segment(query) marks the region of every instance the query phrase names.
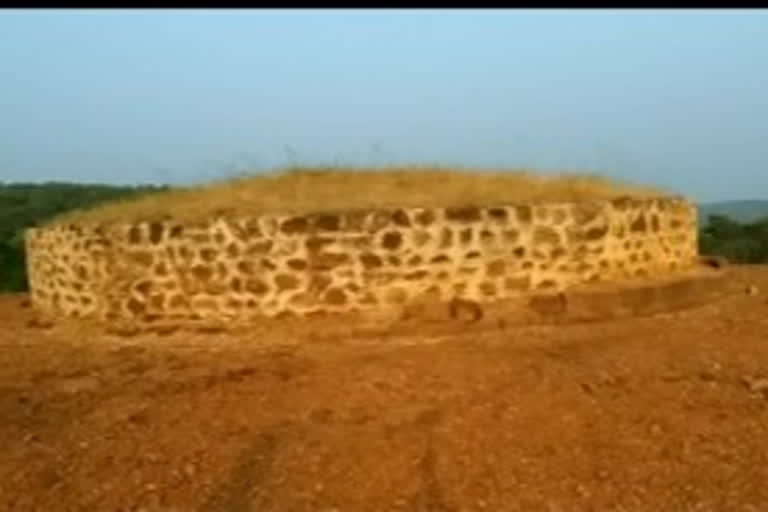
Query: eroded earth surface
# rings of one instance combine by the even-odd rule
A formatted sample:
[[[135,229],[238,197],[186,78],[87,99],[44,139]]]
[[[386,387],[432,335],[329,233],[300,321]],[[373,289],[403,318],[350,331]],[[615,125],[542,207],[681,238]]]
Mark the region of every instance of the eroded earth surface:
[[[696,309],[628,320],[561,326],[483,327],[456,321],[451,331],[415,324],[376,336],[352,331],[323,337],[319,331],[274,325],[239,334],[182,332],[136,336],[104,335],[71,325],[51,325],[37,321],[22,297],[3,297],[0,309],[0,511],[409,511],[768,511],[768,268],[741,268],[734,275],[735,290],[757,287]]]

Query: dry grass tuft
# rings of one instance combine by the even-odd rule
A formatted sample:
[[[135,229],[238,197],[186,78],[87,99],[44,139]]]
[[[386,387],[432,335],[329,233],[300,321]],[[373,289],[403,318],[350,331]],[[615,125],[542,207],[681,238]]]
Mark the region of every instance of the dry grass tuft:
[[[573,201],[595,199],[608,199],[622,196],[645,197],[666,195],[662,190],[619,183],[597,175],[581,174],[544,175],[522,170],[496,170],[490,171],[420,166],[416,167],[372,168],[290,168],[279,172],[230,179],[198,187],[180,188],[135,199],[112,202],[91,209],[69,212],[56,218],[53,222],[88,222],[102,223],[152,221],[171,217],[179,221],[192,222],[220,215],[253,216],[269,212],[291,214],[398,206],[405,207],[438,207],[471,205],[506,204],[535,201]]]

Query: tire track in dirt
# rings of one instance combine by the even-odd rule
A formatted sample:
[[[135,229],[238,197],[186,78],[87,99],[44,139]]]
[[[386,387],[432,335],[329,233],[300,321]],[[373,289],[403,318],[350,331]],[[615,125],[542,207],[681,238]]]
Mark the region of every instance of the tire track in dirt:
[[[415,510],[427,512],[456,512],[456,507],[450,504],[446,498],[443,486],[438,476],[437,468],[439,455],[435,447],[435,439],[433,428],[444,418],[441,409],[429,408],[422,411],[415,419],[414,424],[426,428],[426,446],[417,466],[421,481],[418,491],[408,500],[409,505],[408,510]]]
[[[209,497],[199,510],[201,512],[249,512],[251,508],[251,503],[258,488],[269,476],[275,457],[279,443],[279,436],[274,432],[268,430],[259,434],[247,449],[240,456],[227,478],[217,487],[213,490]]]

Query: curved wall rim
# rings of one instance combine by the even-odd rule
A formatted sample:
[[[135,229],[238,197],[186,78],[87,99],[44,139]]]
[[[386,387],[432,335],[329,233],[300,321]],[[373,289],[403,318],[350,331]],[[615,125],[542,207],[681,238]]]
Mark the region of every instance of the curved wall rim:
[[[425,300],[449,301],[457,298],[483,303],[546,291],[559,291],[588,282],[633,279],[683,272],[695,265],[697,257],[697,207],[678,197],[641,199],[623,198],[611,200],[438,208],[399,208],[292,215],[267,215],[251,218],[218,218],[198,224],[181,224],[172,220],[108,225],[56,225],[28,230],[25,236],[31,297],[36,308],[55,315],[150,322],[158,320],[253,319],[281,315],[386,310]]]

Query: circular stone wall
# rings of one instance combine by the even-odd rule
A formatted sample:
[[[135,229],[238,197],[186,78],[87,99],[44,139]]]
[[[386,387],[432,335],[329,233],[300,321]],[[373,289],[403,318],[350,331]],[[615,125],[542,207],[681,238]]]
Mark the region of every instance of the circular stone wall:
[[[34,306],[48,314],[138,321],[213,319],[247,320],[287,313],[305,314],[382,310],[405,305],[426,298],[445,302],[458,298],[480,303],[523,296],[543,291],[559,291],[584,283],[670,275],[690,269],[697,261],[697,212],[694,205],[680,198],[620,199],[607,201],[527,204],[487,207],[394,209],[235,219],[219,218],[200,225],[183,225],[170,221],[124,225],[55,225],[26,232],[29,283]]]

